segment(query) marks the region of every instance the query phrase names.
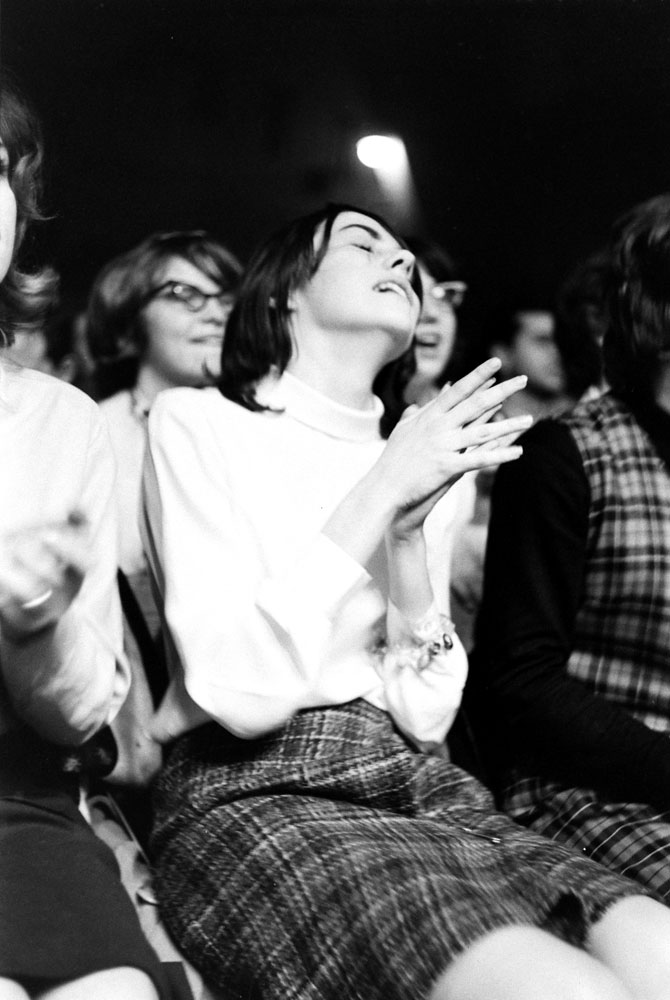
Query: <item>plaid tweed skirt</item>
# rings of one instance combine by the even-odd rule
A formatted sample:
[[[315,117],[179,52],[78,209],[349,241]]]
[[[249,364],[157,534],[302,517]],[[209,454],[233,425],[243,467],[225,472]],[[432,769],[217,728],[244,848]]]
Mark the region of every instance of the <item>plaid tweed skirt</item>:
[[[360,700],[345,705],[301,712],[280,731],[255,741],[239,740],[212,723],[176,740],[155,789],[155,827],[152,838],[159,901],[165,924],[186,956],[228,1000],[406,1000],[424,997],[455,956],[487,932],[517,924],[540,926],[575,944],[583,945],[591,924],[616,900],[644,890],[571,850],[527,830],[494,810],[490,794],[478,781],[449,762],[414,751],[397,732],[387,714]]]

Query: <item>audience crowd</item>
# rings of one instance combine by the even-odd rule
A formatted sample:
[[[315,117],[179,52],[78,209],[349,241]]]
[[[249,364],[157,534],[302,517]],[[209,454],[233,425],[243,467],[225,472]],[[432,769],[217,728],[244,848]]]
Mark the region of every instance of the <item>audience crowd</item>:
[[[466,272],[445,247],[396,230],[365,206],[332,205],[290,222],[259,245],[245,266],[208,231],[154,232],[101,267],[85,302],[60,303],[54,270],[24,271],[21,254],[26,227],[40,217],[42,143],[39,122],[20,91],[3,77],[0,90],[0,722],[0,1000],[110,998],[209,1000],[670,1000],[670,193],[640,203],[613,222],[608,241],[556,282],[554,298],[536,300],[532,288],[504,302],[479,303],[485,319],[473,326]],[[96,797],[111,804],[123,842],[151,865],[139,889],[92,819]],[[172,951],[161,953],[139,917],[138,898],[151,898]]]

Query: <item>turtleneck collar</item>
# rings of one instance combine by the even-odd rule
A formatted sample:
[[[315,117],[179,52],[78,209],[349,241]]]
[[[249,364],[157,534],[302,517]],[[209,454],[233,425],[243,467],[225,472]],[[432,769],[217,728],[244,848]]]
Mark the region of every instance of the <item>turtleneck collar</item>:
[[[346,406],[333,400],[288,372],[284,372],[280,377],[267,379],[259,389],[258,395],[265,404],[284,411],[293,419],[333,437],[355,441],[368,441],[381,439],[379,424],[383,411],[383,404],[377,397],[373,397],[373,408],[364,411]]]

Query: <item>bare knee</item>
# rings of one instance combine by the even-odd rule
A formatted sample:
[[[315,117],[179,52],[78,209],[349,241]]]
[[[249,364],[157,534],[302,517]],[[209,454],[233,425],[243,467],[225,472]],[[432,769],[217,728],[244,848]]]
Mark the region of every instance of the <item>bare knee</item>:
[[[596,958],[614,971],[618,978],[626,984],[633,997],[648,1000],[667,1000],[670,995],[670,909],[662,904],[642,895],[636,895],[625,898],[614,904],[592,928],[589,940],[589,949]]]
[[[486,935],[456,959],[435,985],[430,1000],[489,1000],[492,996],[498,1000],[569,1000],[631,1000],[632,996],[614,974],[598,961],[582,951],[534,927],[506,927]]]
[[[29,995],[19,984],[12,980],[0,977],[0,1000],[29,1000]]]
[[[48,989],[39,994],[34,1000],[89,1000],[93,997],[97,1000],[117,1000],[131,996],[134,1000],[159,1000],[157,990],[149,976],[138,968],[122,967],[94,973]]]

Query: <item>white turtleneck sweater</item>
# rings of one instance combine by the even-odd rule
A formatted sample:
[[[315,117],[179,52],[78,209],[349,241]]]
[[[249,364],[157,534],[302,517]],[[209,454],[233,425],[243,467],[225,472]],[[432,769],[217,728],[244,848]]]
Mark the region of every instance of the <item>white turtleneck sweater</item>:
[[[346,494],[370,470],[386,444],[379,436],[380,402],[370,412],[343,407],[287,373],[278,380],[267,380],[258,393],[263,402],[283,412],[252,412],[224,398],[216,389],[173,389],[161,394],[151,410],[144,480],[144,539],[150,566],[165,605],[172,685],[156,721],[155,736],[163,741],[210,718],[242,738],[253,738],[275,729],[300,709],[344,703],[360,697],[390,712],[402,730],[420,746],[443,740],[458,708],[467,668],[465,654],[459,642],[420,674],[408,666],[390,683],[370,649],[384,615],[390,642],[400,641],[409,627],[392,608],[388,615],[386,565],[383,545],[365,568],[322,534],[322,528]],[[429,566],[439,610],[448,613],[448,569],[451,527],[457,517],[459,484],[432,511],[425,532],[430,545]]]

